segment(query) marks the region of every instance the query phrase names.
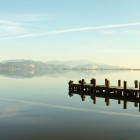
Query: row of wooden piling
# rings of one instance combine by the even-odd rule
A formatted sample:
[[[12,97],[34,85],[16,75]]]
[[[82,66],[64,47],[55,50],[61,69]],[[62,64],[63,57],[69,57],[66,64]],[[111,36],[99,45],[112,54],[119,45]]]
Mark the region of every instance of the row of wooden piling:
[[[140,87],[140,82],[137,81],[139,80],[135,80],[134,82],[135,88],[136,88]],[[90,81],[90,84],[93,84],[93,86],[96,86],[96,79],[92,78]],[[105,79],[105,85],[106,87],[110,87],[110,81],[107,79]],[[83,80],[79,80],[79,84],[83,85],[86,84],[85,79],[81,79]],[[124,89],[127,89],[127,81],[124,81]],[[121,80],[118,80],[118,87],[121,87]],[[69,82],[69,85],[73,84],[73,82],[71,79]]]
[[[107,79],[105,79],[105,85],[97,85],[96,80],[97,79],[93,78],[91,79],[89,84],[86,84],[85,80],[84,79],[80,80],[79,79],[79,83],[75,84],[74,83],[71,79],[69,82],[69,89],[72,90],[77,90],[75,91],[82,90],[91,91],[93,89],[94,91],[98,91],[107,90],[111,92],[115,92],[114,93],[117,91],[126,92],[126,91],[128,92],[132,92],[130,93],[140,91],[140,82],[137,81],[139,80],[135,80],[134,83],[134,87],[131,87],[131,88],[127,86],[127,81],[124,81],[124,83],[122,87],[121,84],[121,80],[118,80],[118,85],[116,86],[112,86],[110,85],[110,81]]]

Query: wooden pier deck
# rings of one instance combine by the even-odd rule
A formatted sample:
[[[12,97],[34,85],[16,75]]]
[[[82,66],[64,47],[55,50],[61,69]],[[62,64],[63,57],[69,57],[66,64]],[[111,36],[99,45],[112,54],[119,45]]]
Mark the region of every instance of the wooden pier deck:
[[[118,80],[118,86],[110,86],[110,81],[107,79],[105,79],[105,85],[97,85],[96,83],[96,79],[93,78],[91,79],[89,84],[86,83],[84,79],[80,80],[79,83],[75,84],[71,79],[69,82],[69,90],[72,91],[87,91],[92,93],[93,92],[107,92],[105,91],[112,93],[118,93],[133,94],[138,94],[140,91],[140,83],[138,83],[138,80],[135,80],[134,83],[134,87],[127,87],[127,81],[124,81],[124,83],[122,87],[121,84],[121,80]]]
[[[139,113],[140,111],[140,83],[138,83],[138,80],[135,80],[134,83],[134,87],[127,87],[127,81],[125,81],[123,82],[123,86],[121,86],[121,80],[118,80],[118,86],[110,86],[110,81],[107,79],[105,79],[105,85],[96,85],[96,79],[92,78],[89,84],[86,84],[86,83],[84,79],[80,80],[79,83],[75,84],[70,79],[69,84],[69,95],[72,96],[74,95],[72,94],[77,94],[81,96],[82,100],[83,101],[84,101],[86,96],[90,96],[93,101],[94,105],[96,102],[96,97],[103,98],[105,98],[106,105],[109,106],[110,104],[110,99],[117,100],[118,100],[118,104],[121,104],[121,101],[123,101],[123,108],[126,109],[127,109],[127,102],[133,102],[135,107],[138,107],[139,105]]]

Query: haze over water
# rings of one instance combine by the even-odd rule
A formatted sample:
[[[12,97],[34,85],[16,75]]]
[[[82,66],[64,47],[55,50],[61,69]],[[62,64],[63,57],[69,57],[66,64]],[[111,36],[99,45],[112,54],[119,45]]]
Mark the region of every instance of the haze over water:
[[[76,84],[79,80],[84,78],[88,82],[92,78],[96,78],[98,84],[104,84],[104,79],[106,78],[110,79],[112,85],[117,85],[117,80],[119,79],[128,81],[128,86],[134,87],[134,80],[138,80],[140,73],[139,71],[72,71],[67,71],[65,74],[62,69],[61,73],[56,71],[55,74],[40,76],[42,77],[35,77],[31,78],[23,77],[16,77],[0,76],[0,125],[0,139],[5,140],[11,139],[14,140],[18,139],[23,140],[44,140],[48,139],[53,140],[61,139],[62,140],[68,140],[72,139],[74,140],[81,139],[79,140],[104,139],[127,139],[139,139],[140,135],[139,132],[140,126],[139,122],[140,118],[139,108],[134,107],[134,103],[128,103],[128,109],[123,109],[123,103],[118,106],[117,100],[110,100],[110,106],[106,106],[104,99],[98,98],[95,105],[90,97],[86,97],[85,101],[81,101],[81,97],[78,95],[74,95],[73,97],[69,97],[68,92],[68,81],[73,80]]]

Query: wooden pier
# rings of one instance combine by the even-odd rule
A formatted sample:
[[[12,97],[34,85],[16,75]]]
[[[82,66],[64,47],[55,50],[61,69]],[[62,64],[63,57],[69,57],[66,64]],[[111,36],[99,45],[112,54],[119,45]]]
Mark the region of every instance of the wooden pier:
[[[96,102],[96,97],[105,98],[106,105],[109,106],[110,104],[110,99],[117,100],[118,100],[118,104],[121,104],[121,101],[123,101],[123,108],[126,109],[127,109],[127,102],[133,102],[135,107],[138,107],[139,105],[139,113],[140,111],[140,83],[138,83],[138,80],[135,80],[134,83],[134,87],[128,87],[127,85],[127,81],[124,81],[123,83],[123,87],[121,84],[121,80],[118,80],[118,86],[110,86],[110,81],[107,79],[105,79],[105,84],[103,85],[97,85],[96,83],[96,79],[92,78],[89,84],[86,83],[84,79],[80,80],[77,84],[74,84],[73,81],[70,80],[69,83],[69,95],[72,96],[74,95],[72,94],[79,94],[81,96],[82,100],[83,101],[84,101],[86,96],[90,96],[93,101],[94,105]]]
[[[89,84],[86,83],[84,79],[80,80],[79,83],[75,84],[71,79],[69,82],[69,90],[72,91],[87,91],[92,93],[93,92],[102,92],[117,93],[121,93],[125,94],[126,97],[128,93],[129,94],[133,94],[131,95],[135,94],[137,95],[140,91],[140,81],[138,84],[138,80],[135,80],[134,83],[134,87],[128,87],[127,85],[127,81],[124,81],[123,86],[121,86],[121,80],[118,80],[118,86],[110,86],[110,81],[107,79],[105,79],[105,85],[100,85],[96,84],[96,79],[93,78],[91,79]]]

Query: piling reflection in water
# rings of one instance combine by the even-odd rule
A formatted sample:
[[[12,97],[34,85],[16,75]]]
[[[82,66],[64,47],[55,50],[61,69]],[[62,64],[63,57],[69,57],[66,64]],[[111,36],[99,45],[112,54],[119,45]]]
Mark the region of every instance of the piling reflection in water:
[[[118,80],[118,86],[110,86],[110,81],[106,79],[105,80],[105,85],[97,85],[96,83],[96,79],[91,79],[91,83],[90,84],[86,84],[85,80],[83,79],[81,80],[80,80],[78,84],[74,84],[73,81],[69,81],[69,96],[71,97],[75,94],[77,94],[81,96],[82,101],[85,101],[85,97],[88,96],[90,96],[93,101],[93,104],[96,104],[96,97],[103,98],[105,99],[106,105],[107,106],[111,105],[110,104],[110,99],[117,100],[118,100],[118,104],[121,104],[121,101],[123,101],[123,108],[126,109],[127,109],[127,103],[129,102],[133,102],[135,107],[138,107],[139,105],[139,113],[140,111],[140,85],[138,88],[138,81],[136,80],[134,81],[135,87],[133,88],[129,88],[127,87],[127,83],[128,82],[124,81],[124,85],[125,86],[121,87],[121,82],[122,81]]]

